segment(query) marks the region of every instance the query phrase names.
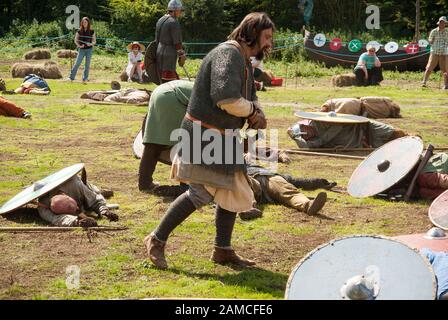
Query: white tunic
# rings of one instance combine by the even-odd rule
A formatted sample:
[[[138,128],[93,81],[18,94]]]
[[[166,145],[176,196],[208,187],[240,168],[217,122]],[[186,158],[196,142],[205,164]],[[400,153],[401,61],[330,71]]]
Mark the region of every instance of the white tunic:
[[[128,53],[128,64],[126,70],[126,72],[129,78],[131,76],[130,74],[134,65],[135,62],[139,61],[143,61],[144,58],[140,50],[136,56],[133,51],[132,51]]]

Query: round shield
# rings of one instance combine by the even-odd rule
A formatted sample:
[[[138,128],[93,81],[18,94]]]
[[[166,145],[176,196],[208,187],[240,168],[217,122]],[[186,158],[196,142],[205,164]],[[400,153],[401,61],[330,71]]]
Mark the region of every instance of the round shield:
[[[419,47],[418,43],[412,42],[406,45],[406,52],[409,54],[417,54],[419,51]]]
[[[143,154],[144,145],[143,144],[143,140],[142,131],[140,130],[133,142],[133,151],[134,155],[137,159],[141,159]]]
[[[359,52],[362,48],[363,45],[361,41],[357,39],[356,39],[349,41],[348,47],[349,51],[354,53]]]
[[[28,187],[3,205],[0,209],[0,214],[10,212],[19,208],[38,198],[43,196],[68,180],[79,172],[84,168],[84,163],[79,163],[61,170],[43,179],[36,182],[32,185]]]
[[[332,241],[316,249],[303,258],[290,274],[286,289],[285,298],[292,300],[434,300],[436,296],[436,279],[429,261],[414,250],[401,242],[387,238],[375,236],[353,236]]]
[[[310,112],[298,111],[294,114],[300,118],[317,121],[322,122],[334,123],[347,124],[357,124],[368,123],[369,119],[365,117],[353,115],[337,113],[333,112]]]
[[[371,41],[369,42],[368,42],[366,47],[373,46],[375,49],[377,53],[379,49],[380,51],[381,45],[379,42],[375,41]]]
[[[432,223],[436,226],[444,230],[448,230],[448,190],[447,190],[434,200],[430,207],[429,212],[429,217]]]
[[[423,151],[423,143],[421,139],[417,137],[404,137],[392,141],[375,150],[370,156],[361,163],[353,173],[348,184],[348,193],[354,197],[361,198],[373,196],[382,192],[393,186],[408,174],[415,166],[418,162]]]
[[[385,51],[390,54],[395,53],[397,50],[398,52],[399,47],[398,43],[394,42],[388,42],[385,46]]]
[[[342,40],[339,38],[334,38],[330,43],[330,49],[333,51],[337,51],[341,49],[342,45]]]
[[[427,40],[423,39],[420,39],[418,43],[419,47],[424,48],[428,48],[426,47],[430,44],[429,43]]]
[[[318,34],[316,34],[314,38],[314,45],[317,47],[323,47],[326,43],[326,36],[324,34],[320,33]]]

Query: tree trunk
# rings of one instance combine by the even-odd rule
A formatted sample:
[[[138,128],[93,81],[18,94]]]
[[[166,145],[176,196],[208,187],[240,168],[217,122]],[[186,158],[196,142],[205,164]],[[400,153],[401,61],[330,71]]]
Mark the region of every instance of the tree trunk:
[[[415,31],[415,41],[419,41],[420,39],[420,21],[421,17],[420,6],[420,0],[416,0],[416,14]]]

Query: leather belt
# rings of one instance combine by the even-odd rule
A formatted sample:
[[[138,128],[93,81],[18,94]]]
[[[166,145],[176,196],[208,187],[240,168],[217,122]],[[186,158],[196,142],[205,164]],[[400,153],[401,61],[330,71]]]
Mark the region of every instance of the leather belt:
[[[185,118],[193,122],[197,123],[203,127],[209,129],[215,130],[219,132],[223,135],[229,136],[233,136],[233,133],[227,133],[226,132],[224,129],[214,126],[196,118],[187,112],[185,116]],[[233,130],[231,131],[233,132]]]

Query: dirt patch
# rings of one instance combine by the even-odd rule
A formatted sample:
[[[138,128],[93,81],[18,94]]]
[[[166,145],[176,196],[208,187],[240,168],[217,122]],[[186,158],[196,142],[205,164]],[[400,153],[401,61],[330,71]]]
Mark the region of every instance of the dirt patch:
[[[98,232],[91,243],[85,232],[80,233],[74,232],[61,233],[47,232],[40,232],[31,234],[26,233],[4,234],[0,234],[0,245],[2,253],[0,256],[0,297],[12,299],[21,298],[19,299],[30,298],[39,293],[53,280],[58,278],[65,277],[67,267],[73,265],[80,266],[82,271],[82,265],[92,260],[100,252],[107,248],[111,238]],[[16,294],[11,289],[15,287],[19,287],[25,289]]]

